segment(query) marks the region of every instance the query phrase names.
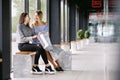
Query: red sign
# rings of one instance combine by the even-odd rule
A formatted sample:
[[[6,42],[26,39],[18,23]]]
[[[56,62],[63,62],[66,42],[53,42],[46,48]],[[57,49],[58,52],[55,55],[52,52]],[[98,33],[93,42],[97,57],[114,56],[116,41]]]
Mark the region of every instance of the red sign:
[[[109,7],[111,7],[117,5],[116,3],[115,5],[116,1],[114,0],[109,0]]]
[[[92,8],[102,8],[102,0],[92,0]]]

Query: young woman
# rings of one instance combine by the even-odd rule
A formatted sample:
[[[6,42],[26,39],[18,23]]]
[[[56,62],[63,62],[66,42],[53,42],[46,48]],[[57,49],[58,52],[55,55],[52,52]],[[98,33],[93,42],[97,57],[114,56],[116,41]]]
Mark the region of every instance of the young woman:
[[[35,12],[35,14],[34,21],[32,25],[34,30],[33,30],[35,33],[36,34],[48,33],[48,27],[47,23],[42,21],[43,15],[42,11],[39,11],[39,10]],[[56,71],[63,71],[63,70],[59,63],[57,59],[54,61],[50,53],[48,52],[50,51],[46,51],[47,56],[48,60],[52,63]],[[39,41],[35,41],[37,42],[33,42],[35,43],[39,43]],[[55,53],[54,55],[56,55]]]
[[[45,64],[45,73],[47,73],[51,74],[55,73],[54,70],[53,71],[50,65],[49,65],[47,57],[45,51],[42,47],[43,46],[38,46],[34,44],[31,44],[30,41],[32,41],[32,40],[37,38],[37,35],[34,35],[33,31],[32,30],[29,25],[30,18],[29,17],[28,13],[23,13],[25,12],[21,13],[19,20],[19,24],[17,28],[17,34],[18,40],[17,38],[18,45],[18,49],[21,51],[36,51],[34,62],[32,69],[32,73],[35,74],[42,74],[43,73],[42,70],[40,70],[38,66],[40,55],[41,55],[43,60]]]

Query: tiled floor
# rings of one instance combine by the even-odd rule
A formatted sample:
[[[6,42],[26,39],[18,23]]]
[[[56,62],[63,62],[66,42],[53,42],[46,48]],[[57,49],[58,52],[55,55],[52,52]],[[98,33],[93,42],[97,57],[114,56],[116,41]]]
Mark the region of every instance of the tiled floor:
[[[117,67],[119,67],[118,63],[119,65],[119,60],[120,58],[118,57],[119,55],[119,48],[117,43],[92,43],[87,46],[86,46],[82,49],[78,51],[73,51],[72,58],[72,70],[68,71],[60,72],[60,73],[58,72],[54,75],[44,75],[46,74],[40,75],[32,75],[30,74],[22,76],[18,78],[13,78],[13,80],[120,80],[119,76],[117,75],[120,73],[120,69]],[[13,52],[15,49],[14,47]],[[14,46],[15,48],[15,45]],[[13,67],[14,69],[14,66]]]

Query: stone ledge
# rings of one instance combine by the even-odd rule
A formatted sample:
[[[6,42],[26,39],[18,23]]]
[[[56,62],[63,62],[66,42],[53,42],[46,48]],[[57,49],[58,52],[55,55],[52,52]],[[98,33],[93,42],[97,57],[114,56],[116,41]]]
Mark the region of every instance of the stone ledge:
[[[37,52],[27,51],[19,51],[21,52],[16,52],[16,54],[27,55],[33,55]]]
[[[30,75],[31,73],[30,72],[32,68],[33,61],[34,57],[33,59],[32,56],[28,54],[29,55],[25,54],[16,54],[14,55],[13,56],[13,65],[14,77],[18,77],[16,78],[23,76],[21,77],[26,77],[24,76],[29,77],[27,76],[25,75]]]

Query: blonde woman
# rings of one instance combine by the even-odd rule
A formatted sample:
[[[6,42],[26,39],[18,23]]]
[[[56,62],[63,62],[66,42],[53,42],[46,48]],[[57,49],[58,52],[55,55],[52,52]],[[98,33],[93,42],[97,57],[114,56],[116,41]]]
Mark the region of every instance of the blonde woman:
[[[48,26],[46,22],[42,21],[43,15],[42,11],[39,11],[39,10],[35,12],[35,15],[33,25],[32,23],[34,33],[36,34],[40,34],[47,33],[48,35]],[[48,59],[53,65],[56,71],[64,71],[61,66],[58,60],[57,54],[53,54],[51,57],[51,51],[46,50],[47,57]],[[37,44],[36,43],[38,44],[40,40],[38,41],[39,40],[35,40],[33,43]],[[54,60],[53,57],[56,58],[54,62]],[[49,42],[50,42],[50,41],[49,40]]]

